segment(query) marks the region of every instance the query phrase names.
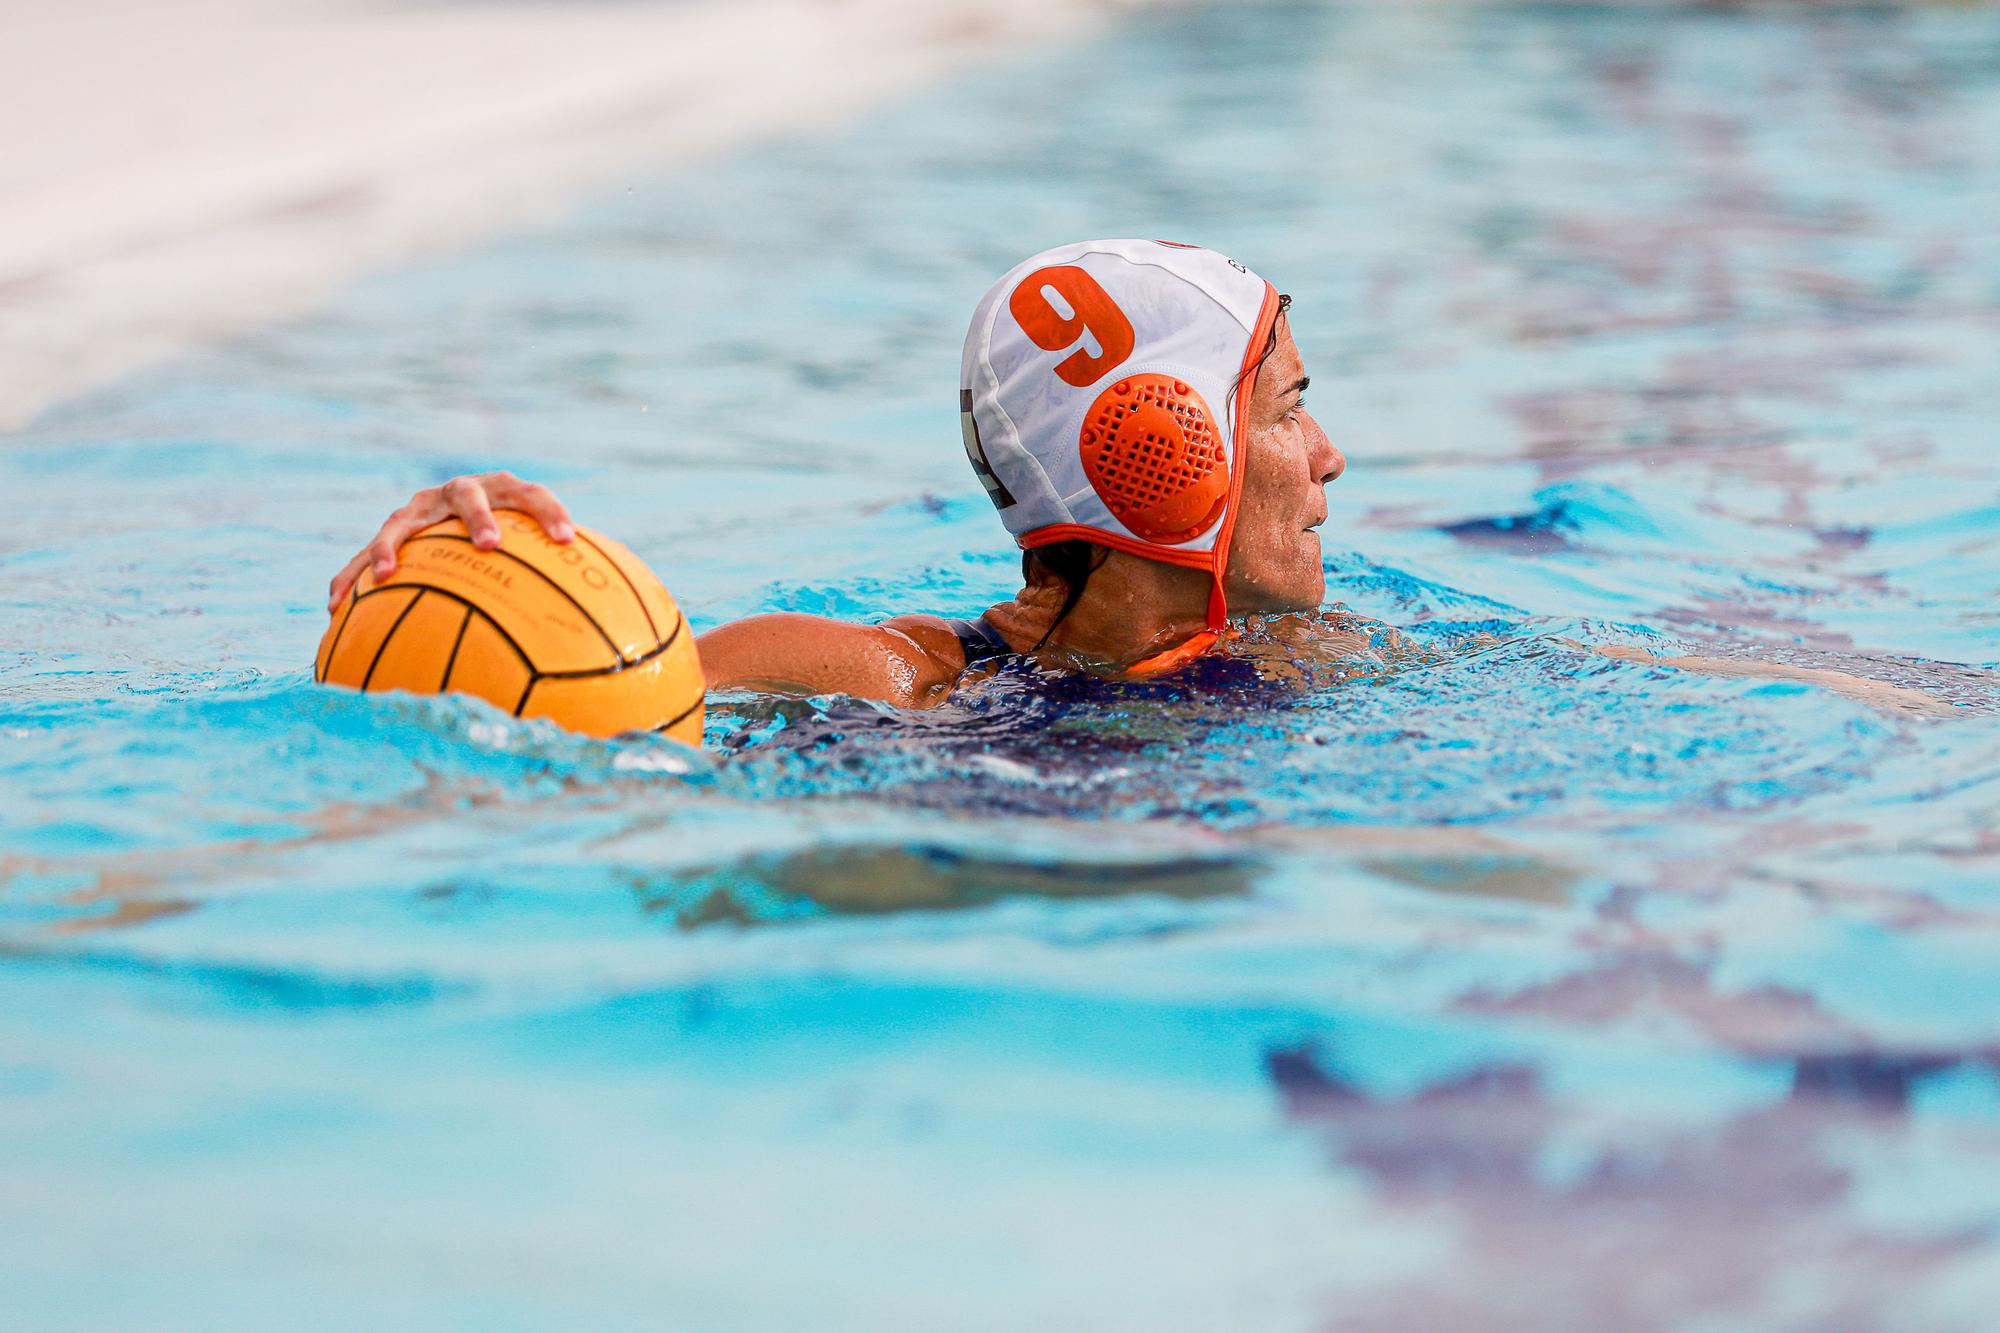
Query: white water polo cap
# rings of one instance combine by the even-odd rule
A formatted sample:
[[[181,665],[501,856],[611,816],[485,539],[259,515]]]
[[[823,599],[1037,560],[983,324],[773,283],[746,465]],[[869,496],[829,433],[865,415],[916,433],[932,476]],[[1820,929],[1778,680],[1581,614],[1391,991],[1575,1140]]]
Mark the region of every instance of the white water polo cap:
[[[960,405],[965,448],[974,469],[1023,549],[1075,538],[1211,574],[1209,628],[1222,631],[1228,614],[1221,587],[1241,484],[1251,373],[1267,346],[1280,307],[1276,291],[1243,265],[1207,249],[1154,240],[1104,240],[1071,244],[1042,252],[1015,267],[986,294],[975,311],[963,353]]]

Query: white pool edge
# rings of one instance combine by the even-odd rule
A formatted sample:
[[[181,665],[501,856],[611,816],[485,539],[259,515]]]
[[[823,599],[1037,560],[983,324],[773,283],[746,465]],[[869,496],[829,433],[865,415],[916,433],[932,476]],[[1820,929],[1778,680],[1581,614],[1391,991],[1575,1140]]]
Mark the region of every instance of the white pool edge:
[[[591,193],[633,176],[787,131],[824,129],[972,62],[1045,40],[1066,41],[1143,0],[699,0],[674,6],[525,4],[416,6],[349,0],[107,0],[30,19],[17,34],[24,77],[0,93],[0,115],[28,116],[43,132],[0,141],[0,430],[17,429],[51,406],[197,346],[306,311],[355,278],[403,261],[553,220]]]

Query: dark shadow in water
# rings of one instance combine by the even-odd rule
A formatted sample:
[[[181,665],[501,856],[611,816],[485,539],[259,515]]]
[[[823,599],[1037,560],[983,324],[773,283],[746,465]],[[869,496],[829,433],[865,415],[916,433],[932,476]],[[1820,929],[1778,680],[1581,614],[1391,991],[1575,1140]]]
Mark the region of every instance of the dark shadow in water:
[[[461,994],[465,988],[415,974],[384,978],[363,978],[321,974],[301,968],[155,959],[108,949],[49,949],[0,943],[0,962],[18,970],[39,966],[55,969],[75,970],[142,983],[154,992],[169,991],[177,1004],[227,1014],[261,1011],[300,1013],[406,1007]]]
[[[1911,1095],[1928,1079],[1973,1067],[2000,1072],[2000,1049],[1811,1052],[1769,1061],[1790,1072],[1788,1091],[1773,1103],[1703,1124],[1614,1138],[1572,1113],[1573,1103],[1533,1064],[1498,1060],[1401,1095],[1374,1093],[1341,1071],[1337,1050],[1306,1045],[1269,1050],[1265,1066],[1288,1120],[1319,1135],[1334,1166],[1365,1179],[1378,1206],[1396,1220],[1438,1228],[1453,1239],[1452,1280],[1389,1284],[1343,1306],[1327,1325],[1345,1330],[1476,1329],[1668,1329],[1711,1319],[1742,1326],[1855,1330],[1912,1326],[1901,1303],[1911,1283],[2000,1239],[2000,1202],[1977,1222],[1910,1233],[1888,1228],[1868,1212],[1856,1182],[1907,1148]],[[1815,1273],[1815,1288],[1772,1299],[1774,1275]],[[1588,1142],[1588,1159],[1568,1171],[1550,1168]]]
[[[1428,892],[1538,903],[1566,902],[1579,872],[1552,859],[1479,831],[1448,828],[1387,829],[1364,827],[1317,829],[1272,825],[1240,829],[1229,839],[1178,852],[1166,847],[1121,855],[1080,856],[1078,839],[1092,836],[1093,826],[1078,820],[1020,821],[1002,829],[1009,845],[1048,847],[1046,854],[1016,853],[933,841],[822,846],[787,852],[759,853],[711,865],[650,873],[638,868],[624,872],[646,911],[667,914],[682,929],[718,923],[766,924],[812,916],[974,909],[1015,897],[1059,901],[1150,895],[1187,902],[1247,897],[1277,856],[1309,856],[1333,877],[1350,870]]]
[[[1150,894],[1187,901],[1247,895],[1260,868],[1252,858],[1233,856],[1077,861],[991,855],[934,844],[817,847],[791,853],[767,854],[634,884],[647,911],[667,913],[683,929],[723,922],[749,926],[819,912],[859,915],[915,910],[957,910],[984,906],[1006,898],[1097,899]]]
[[[1515,515],[1478,518],[1440,526],[1439,531],[1465,544],[1488,548],[1495,548],[1519,554],[1540,554],[1575,549],[1572,537],[1578,526],[1570,515],[1568,501],[1556,500],[1533,512]]]

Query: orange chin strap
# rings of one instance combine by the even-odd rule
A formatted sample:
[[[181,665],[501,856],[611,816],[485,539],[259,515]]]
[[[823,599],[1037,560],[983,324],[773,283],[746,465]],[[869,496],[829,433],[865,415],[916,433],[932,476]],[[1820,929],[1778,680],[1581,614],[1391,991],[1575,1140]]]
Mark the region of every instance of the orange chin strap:
[[[1122,674],[1126,678],[1143,679],[1175,670],[1239,634],[1229,623],[1224,581],[1243,482],[1245,441],[1248,431],[1250,402],[1254,373],[1274,328],[1279,311],[1279,294],[1266,282],[1264,302],[1232,390],[1234,452],[1221,524],[1210,561],[1211,583],[1207,612],[1208,627],[1180,644],[1128,666]]]
[[[1201,656],[1220,643],[1236,637],[1238,632],[1231,627],[1222,630],[1206,629],[1179,644],[1127,666],[1119,675],[1119,679],[1145,679],[1172,671]]]

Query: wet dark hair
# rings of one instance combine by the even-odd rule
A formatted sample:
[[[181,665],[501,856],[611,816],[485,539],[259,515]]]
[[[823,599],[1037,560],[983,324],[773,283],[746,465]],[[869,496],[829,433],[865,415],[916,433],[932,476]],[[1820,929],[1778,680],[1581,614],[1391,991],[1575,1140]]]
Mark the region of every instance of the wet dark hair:
[[[1022,576],[1025,583],[1032,587],[1054,580],[1064,584],[1064,599],[1056,615],[1034,649],[1042,648],[1083,596],[1090,574],[1108,558],[1108,549],[1088,540],[1072,539],[1025,550],[1022,556]]]
[[[1289,294],[1279,294],[1276,313],[1272,317],[1272,324],[1265,349],[1255,362],[1244,369],[1232,387],[1232,396],[1243,391],[1247,385],[1254,385],[1255,376],[1275,352],[1277,345],[1277,323],[1287,314],[1293,299]]]
[[[1034,649],[1040,649],[1081,600],[1090,576],[1108,557],[1108,548],[1086,540],[1072,539],[1026,550],[1022,557],[1022,578],[1028,586],[1037,586],[1055,580],[1064,584],[1064,600],[1056,615]],[[1277,321],[1287,313],[1292,301],[1290,294],[1280,294],[1267,343],[1261,355],[1241,373],[1230,389],[1232,399],[1250,385],[1277,348]]]

